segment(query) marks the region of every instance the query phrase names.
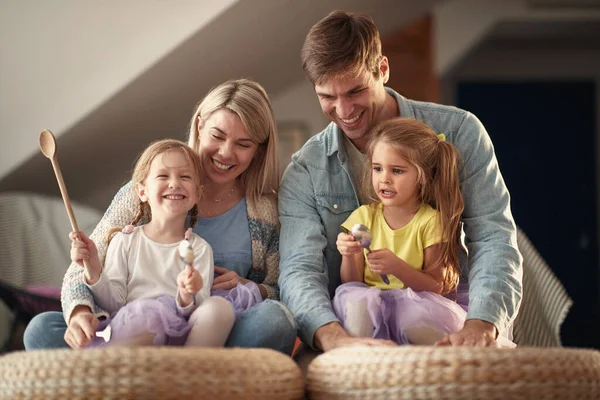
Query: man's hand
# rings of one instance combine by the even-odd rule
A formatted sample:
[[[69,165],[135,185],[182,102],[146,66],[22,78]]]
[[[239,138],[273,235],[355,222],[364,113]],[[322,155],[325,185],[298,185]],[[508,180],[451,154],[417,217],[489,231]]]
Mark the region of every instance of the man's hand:
[[[486,321],[475,319],[470,319],[465,322],[463,329],[458,332],[449,335],[445,335],[443,339],[435,343],[436,346],[457,346],[480,347],[499,347],[495,339],[497,333],[494,325]]]
[[[72,312],[64,338],[65,342],[73,349],[80,349],[92,342],[95,337],[95,333],[99,325],[99,321],[87,306],[77,306]]]
[[[314,340],[315,346],[325,352],[338,347],[351,346],[355,346],[359,345],[364,346],[398,346],[395,342],[388,340],[376,339],[364,337],[353,337],[348,334],[338,322],[332,322],[321,327],[315,331]]]

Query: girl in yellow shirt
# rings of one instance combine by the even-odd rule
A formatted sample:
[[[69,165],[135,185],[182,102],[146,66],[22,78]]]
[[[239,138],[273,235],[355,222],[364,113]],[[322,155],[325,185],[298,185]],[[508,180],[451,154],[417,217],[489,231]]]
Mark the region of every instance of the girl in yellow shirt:
[[[367,149],[369,159],[364,188],[371,203],[355,210],[342,226],[346,231],[338,235],[336,246],[342,255],[341,276],[343,284],[336,291],[333,303],[335,312],[346,330],[352,335],[394,340],[398,344],[434,344],[442,339],[444,335],[459,331],[465,323],[468,298],[468,286],[458,284],[460,269],[459,262],[461,219],[464,205],[459,186],[459,155],[456,148],[420,121],[406,118],[397,118],[385,121],[374,128]],[[364,224],[373,235],[369,248],[363,248],[350,232],[355,224]]]

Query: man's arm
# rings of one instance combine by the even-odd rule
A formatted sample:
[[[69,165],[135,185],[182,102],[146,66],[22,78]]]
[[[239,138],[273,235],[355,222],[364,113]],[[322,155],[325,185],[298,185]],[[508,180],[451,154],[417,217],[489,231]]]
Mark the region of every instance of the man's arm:
[[[327,243],[323,226],[316,207],[316,201],[309,173],[305,167],[293,160],[285,172],[279,189],[279,213],[281,226],[280,235],[280,270],[279,283],[282,301],[293,313],[299,328],[300,337],[306,343],[312,346],[318,345],[314,340],[315,330],[333,322],[343,331],[333,311],[328,291],[328,276],[323,251]]]
[[[367,338],[353,338],[344,330],[334,312],[329,295],[328,286],[329,277],[324,255],[327,240],[320,216],[317,210],[311,178],[305,167],[294,161],[285,172],[279,192],[279,207],[281,230],[279,247],[281,256],[279,284],[281,291],[281,298],[294,315],[299,328],[300,336],[303,342],[315,348],[325,351],[338,347],[357,344],[366,345],[397,345],[392,341]]]
[[[465,207],[463,218],[469,264],[469,308],[467,320],[479,320],[487,322],[487,326],[475,321],[465,324],[465,329],[477,325],[481,332],[488,330],[495,331],[491,324],[500,332],[504,332],[516,316],[522,296],[522,258],[517,247],[516,228],[510,209],[510,196],[500,172],[492,143],[487,132],[479,120],[473,114],[467,113],[453,141],[462,154],[464,165],[461,178],[461,191],[464,197]]]

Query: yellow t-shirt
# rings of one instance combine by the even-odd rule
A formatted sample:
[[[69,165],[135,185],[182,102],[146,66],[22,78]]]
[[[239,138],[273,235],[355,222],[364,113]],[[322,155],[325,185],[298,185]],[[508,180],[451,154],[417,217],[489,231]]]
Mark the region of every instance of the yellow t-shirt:
[[[362,206],[355,210],[341,226],[350,231],[355,224],[363,224],[368,227],[372,234],[371,250],[386,248],[391,250],[397,256],[414,268],[419,270],[423,268],[424,249],[432,245],[442,242],[441,228],[437,219],[439,212],[428,205],[423,204],[410,222],[400,229],[392,230],[387,223],[383,215],[383,208],[380,202],[375,209],[370,206]],[[385,284],[379,274],[371,272],[365,257],[364,283],[382,289],[390,289],[405,288],[404,283],[393,275],[387,275],[390,281],[389,285]],[[365,248],[364,255],[368,254]]]

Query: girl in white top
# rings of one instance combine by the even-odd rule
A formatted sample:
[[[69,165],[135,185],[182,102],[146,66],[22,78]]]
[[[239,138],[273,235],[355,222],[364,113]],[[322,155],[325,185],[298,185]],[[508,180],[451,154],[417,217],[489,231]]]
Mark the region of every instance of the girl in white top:
[[[106,240],[110,241],[104,267],[100,261],[95,244],[81,232],[81,241],[75,240],[76,235],[71,233],[71,259],[81,265],[85,259],[89,261],[90,276],[83,281],[91,290],[97,303],[110,313],[111,338],[107,345],[153,345],[180,344],[199,346],[223,346],[235,321],[234,311],[230,303],[221,297],[209,297],[214,275],[213,252],[206,241],[185,227],[189,215],[192,228],[197,218],[197,203],[201,189],[200,178],[201,162],[197,153],[179,140],[163,140],[151,144],[140,157],[133,172],[132,185],[139,199],[138,214],[130,226],[111,230]],[[193,266],[181,260],[178,246],[184,239],[188,240],[194,254]],[[95,339],[91,347],[105,346],[103,340]],[[134,226],[143,218],[150,220],[146,225]]]

